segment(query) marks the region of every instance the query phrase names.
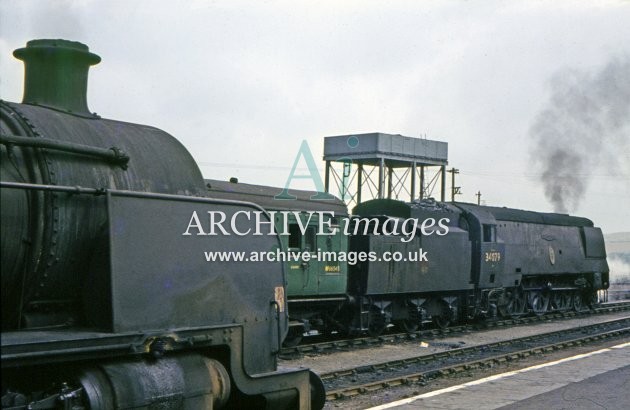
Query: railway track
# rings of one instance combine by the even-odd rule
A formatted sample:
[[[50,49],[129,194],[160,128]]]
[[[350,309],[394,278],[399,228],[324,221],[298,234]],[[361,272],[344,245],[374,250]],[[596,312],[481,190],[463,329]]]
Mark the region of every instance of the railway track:
[[[579,346],[591,343],[630,335],[630,316],[621,319],[613,320],[592,325],[551,332],[504,341],[407,358],[403,360],[396,360],[320,374],[327,390],[326,399],[332,401],[352,397],[398,386],[411,385],[415,383],[424,384],[431,380],[477,369],[482,369],[520,360],[531,356]]]
[[[552,313],[541,316],[527,316],[516,318],[460,325],[442,329],[437,328],[405,333],[395,333],[382,335],[374,337],[361,337],[349,339],[332,340],[282,348],[281,355],[286,358],[290,358],[300,354],[323,354],[343,350],[348,350],[364,348],[390,343],[399,343],[404,341],[423,340],[431,340],[444,337],[457,335],[469,332],[506,327],[524,325],[547,321],[551,319],[570,319],[582,316],[603,314],[630,310],[630,301],[605,303],[592,310],[577,312],[572,311]]]

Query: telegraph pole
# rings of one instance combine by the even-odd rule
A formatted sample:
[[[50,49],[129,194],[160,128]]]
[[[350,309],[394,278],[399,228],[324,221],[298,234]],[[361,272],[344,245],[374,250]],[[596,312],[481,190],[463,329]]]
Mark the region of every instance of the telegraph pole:
[[[477,197],[477,204],[480,205],[481,192],[479,191],[475,194]]]
[[[455,169],[454,166],[451,170],[447,171],[447,172],[451,173],[451,177],[452,181],[451,186],[451,202],[455,202],[455,195],[460,194],[461,194],[461,190],[460,192],[461,187],[455,186],[455,175],[459,173],[459,169]]]

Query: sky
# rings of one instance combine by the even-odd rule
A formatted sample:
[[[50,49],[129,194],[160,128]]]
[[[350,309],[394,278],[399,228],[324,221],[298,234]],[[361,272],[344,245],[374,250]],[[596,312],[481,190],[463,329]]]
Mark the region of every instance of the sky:
[[[447,1],[171,1],[60,1],[0,0],[0,99],[21,102],[23,67],[10,53],[35,38],[60,38],[83,42],[103,60],[89,72],[88,106],[103,117],[153,125],[172,133],[189,149],[206,178],[223,179],[238,177],[241,182],[284,187],[303,139],[307,141],[323,174],[323,136],[380,132],[445,141],[449,143],[449,165],[459,169],[460,201],[475,202],[479,190],[485,204],[548,212],[556,211],[558,195],[563,196],[565,212],[590,218],[607,233],[630,230],[630,1],[497,1],[475,2]],[[309,180],[292,186],[310,189]],[[567,193],[567,186],[580,188]]]

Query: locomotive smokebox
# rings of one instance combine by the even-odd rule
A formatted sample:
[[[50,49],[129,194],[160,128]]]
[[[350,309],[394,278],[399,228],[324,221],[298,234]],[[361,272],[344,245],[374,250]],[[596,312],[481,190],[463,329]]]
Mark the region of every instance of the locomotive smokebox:
[[[40,39],[29,41],[26,47],[15,50],[13,55],[25,63],[25,73],[23,103],[42,105],[78,114],[90,115],[87,103],[87,84],[89,67],[99,63],[102,59],[97,55],[90,52],[88,46],[78,42],[63,40]]]

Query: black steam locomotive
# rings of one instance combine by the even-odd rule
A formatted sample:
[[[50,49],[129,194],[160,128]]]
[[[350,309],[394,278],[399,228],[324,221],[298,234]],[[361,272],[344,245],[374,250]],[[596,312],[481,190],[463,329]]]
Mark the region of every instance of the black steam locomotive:
[[[542,213],[502,207],[481,206],[465,203],[441,203],[433,201],[415,201],[407,204],[389,200],[374,200],[358,205],[354,211],[360,215],[385,215],[389,217],[447,221],[448,234],[417,235],[413,243],[404,244],[385,237],[372,234],[362,234],[351,240],[351,246],[359,250],[381,249],[385,246],[400,250],[402,255],[409,254],[408,249],[423,249],[426,260],[389,263],[358,264],[350,269],[349,286],[357,293],[371,300],[386,317],[412,328],[428,318],[443,327],[450,322],[475,318],[514,317],[530,313],[541,315],[547,312],[585,309],[597,303],[597,291],[609,287],[609,274],[602,232],[589,219],[561,214]],[[411,307],[411,316],[401,308]],[[420,319],[408,323],[411,317]]]
[[[541,315],[547,312],[585,309],[597,302],[597,291],[609,287],[609,274],[602,232],[589,219],[561,214],[543,213],[462,203],[442,203],[426,199],[406,203],[389,199],[378,199],[364,202],[355,207],[351,218],[340,200],[313,201],[316,192],[291,191],[297,200],[275,200],[283,189],[224,181],[207,180],[211,197],[252,201],[277,213],[276,222],[280,231],[288,218],[288,235],[281,238],[288,249],[302,255],[308,253],[308,260],[287,261],[288,280],[287,293],[292,326],[286,344],[296,343],[305,331],[379,334],[392,323],[404,331],[411,331],[428,322],[433,322],[442,328],[455,321],[519,316],[529,314]],[[414,235],[390,234],[386,225],[387,220],[402,223],[407,220],[427,221],[424,231],[420,225]],[[321,217],[329,218],[330,233],[317,232]],[[300,219],[310,221],[306,229],[300,229]],[[326,216],[322,209],[335,214]]]
[[[202,258],[204,250],[266,250],[281,246],[277,236],[221,237],[194,238],[181,235],[192,213],[218,209],[228,215],[244,210],[262,210],[252,203],[208,198],[204,181],[195,162],[183,146],[169,134],[153,127],[104,119],[88,110],[86,99],[88,68],[101,60],[83,44],[62,40],[33,40],[13,54],[25,62],[25,90],[22,104],[0,101],[2,317],[2,408],[20,409],[207,408],[322,408],[325,395],[319,378],[307,370],[277,369],[277,354],[288,328],[284,265],[270,262],[208,263]],[[249,222],[240,221],[240,229],[247,230]]]

